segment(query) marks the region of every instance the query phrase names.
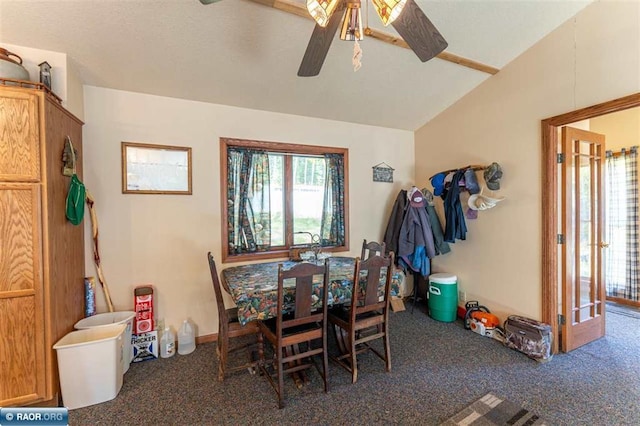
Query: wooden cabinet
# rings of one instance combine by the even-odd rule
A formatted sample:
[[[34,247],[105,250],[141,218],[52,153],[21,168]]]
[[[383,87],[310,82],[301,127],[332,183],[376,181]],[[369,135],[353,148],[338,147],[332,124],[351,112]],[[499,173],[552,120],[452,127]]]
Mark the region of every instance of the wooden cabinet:
[[[83,225],[75,226],[66,220],[65,205],[70,178],[62,174],[62,157],[66,136],[70,137],[79,155],[77,174],[82,176],[82,123],[44,92],[35,89],[0,86],[0,406],[41,405],[57,405],[59,386],[56,355],[52,345],[72,329],[74,324],[84,316],[84,238]]]

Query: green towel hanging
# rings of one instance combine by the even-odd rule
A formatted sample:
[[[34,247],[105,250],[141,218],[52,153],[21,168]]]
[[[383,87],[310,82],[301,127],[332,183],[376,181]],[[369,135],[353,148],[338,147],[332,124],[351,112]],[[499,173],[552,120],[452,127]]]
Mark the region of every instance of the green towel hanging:
[[[70,137],[67,136],[66,141],[70,146],[72,155],[73,172],[66,201],[66,218],[74,225],[79,225],[82,221],[84,214],[84,207],[86,195],[85,185],[80,181],[76,173],[76,161],[75,154]]]

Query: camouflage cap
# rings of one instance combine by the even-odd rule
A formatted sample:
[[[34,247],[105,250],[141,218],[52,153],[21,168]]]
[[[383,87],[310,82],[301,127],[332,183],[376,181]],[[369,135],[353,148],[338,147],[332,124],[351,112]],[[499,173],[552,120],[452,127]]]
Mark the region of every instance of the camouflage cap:
[[[498,163],[494,162],[484,170],[484,177],[487,187],[491,190],[500,190],[500,180],[503,174],[501,167]]]

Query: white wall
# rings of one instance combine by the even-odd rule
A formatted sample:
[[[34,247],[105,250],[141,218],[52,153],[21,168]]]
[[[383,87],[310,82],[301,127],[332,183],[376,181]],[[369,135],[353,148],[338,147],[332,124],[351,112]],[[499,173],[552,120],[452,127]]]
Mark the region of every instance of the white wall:
[[[640,145],[640,107],[638,107],[612,114],[602,116],[591,119],[591,130],[596,133],[605,134],[605,145],[607,150],[618,151],[624,148]]]
[[[431,175],[441,170],[471,164],[489,164],[495,160],[502,165],[504,174],[498,194],[508,197],[494,209],[480,213],[476,221],[466,221],[469,229],[466,241],[458,241],[452,247],[452,252],[435,260],[433,269],[458,274],[460,287],[467,291],[469,297],[477,300],[499,314],[520,313],[535,318],[541,318],[541,190],[541,125],[542,119],[635,93],[640,91],[640,2],[601,1],[590,5],[461,100],[416,132],[416,181],[424,185]]]
[[[66,59],[66,76],[67,80],[65,97],[63,100],[63,105],[79,119],[84,121],[84,84],[73,61],[67,56]]]
[[[220,231],[221,227],[219,162],[219,137],[228,137],[292,143],[348,147],[349,153],[351,255],[359,255],[362,239],[381,239],[392,205],[399,190],[411,186],[414,173],[414,136],[411,132],[251,110],[85,86],[84,167],[85,184],[96,200],[102,265],[116,310],[132,309],[133,287],[151,283],[156,289],[156,317],[177,328],[187,316],[198,325],[198,335],[217,333],[217,314],[206,254],[210,249],[218,261],[221,257]],[[193,195],[126,195],[121,192],[121,141],[139,142],[193,147]],[[384,162],[395,168],[393,183],[372,182],[372,166]],[[95,276],[89,224],[86,220],[86,274]],[[98,310],[103,313],[107,308],[99,290]],[[220,270],[231,265],[219,265]]]

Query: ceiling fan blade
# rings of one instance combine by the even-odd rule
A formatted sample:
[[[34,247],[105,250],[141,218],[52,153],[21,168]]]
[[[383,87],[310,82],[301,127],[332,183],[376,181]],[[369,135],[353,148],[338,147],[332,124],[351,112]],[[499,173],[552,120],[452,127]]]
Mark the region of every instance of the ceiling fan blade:
[[[419,58],[422,62],[426,62],[442,52],[449,45],[443,37],[415,2],[414,0],[408,0],[403,9],[401,15],[391,24]]]
[[[198,0],[204,5],[206,5],[214,3],[219,1],[221,0]]]
[[[341,1],[330,18],[326,28],[316,24],[310,39],[297,74],[298,76],[302,77],[317,76],[321,69],[329,49],[339,26],[341,22],[345,5],[344,1]]]

